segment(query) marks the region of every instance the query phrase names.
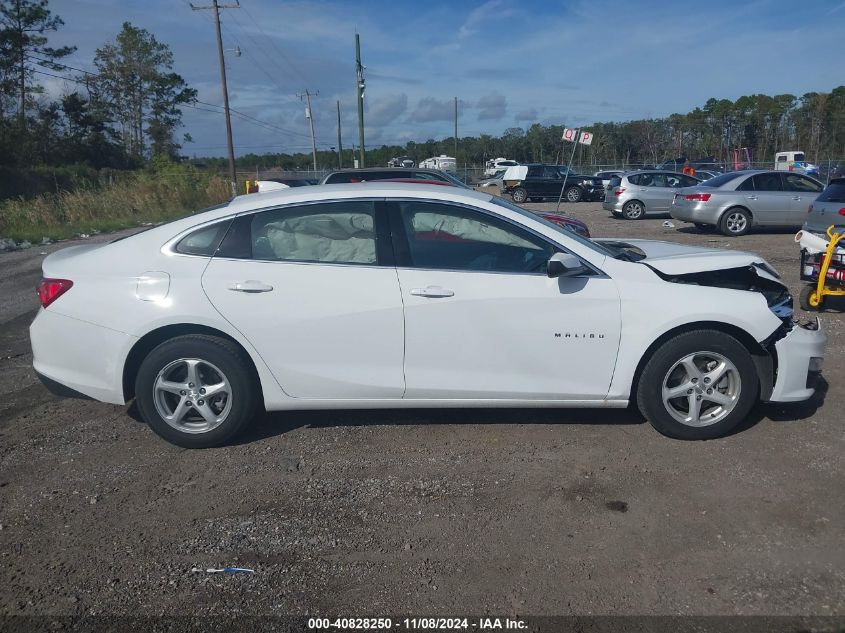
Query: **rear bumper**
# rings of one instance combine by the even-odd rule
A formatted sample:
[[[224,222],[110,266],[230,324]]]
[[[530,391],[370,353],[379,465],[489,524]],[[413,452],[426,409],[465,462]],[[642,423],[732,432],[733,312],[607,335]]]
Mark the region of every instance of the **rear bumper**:
[[[670,215],[675,219],[687,222],[715,225],[718,224],[719,210],[711,206],[705,206],[700,204],[692,205],[677,205],[673,203],[669,209]]]
[[[123,360],[134,341],[135,337],[84,321],[59,314],[52,310],[41,309],[30,327],[30,336],[33,353],[33,368],[40,378],[51,391],[63,396],[78,397],[82,396],[114,404],[124,404],[123,385]]]
[[[796,324],[790,332],[774,344],[777,361],[777,374],[769,402],[795,402],[809,399],[815,391],[814,381],[820,374],[827,338],[819,319],[805,327]]]

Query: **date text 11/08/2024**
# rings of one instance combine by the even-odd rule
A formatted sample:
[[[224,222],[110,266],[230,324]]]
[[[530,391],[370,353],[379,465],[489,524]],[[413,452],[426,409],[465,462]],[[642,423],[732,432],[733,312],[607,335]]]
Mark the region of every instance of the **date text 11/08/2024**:
[[[475,619],[471,618],[437,618],[433,617],[405,618],[398,620],[374,617],[376,618],[309,618],[307,624],[308,630],[387,630],[395,628],[409,630],[442,630],[446,629],[465,630],[520,630],[528,628],[527,622],[517,618],[507,618],[485,617]]]

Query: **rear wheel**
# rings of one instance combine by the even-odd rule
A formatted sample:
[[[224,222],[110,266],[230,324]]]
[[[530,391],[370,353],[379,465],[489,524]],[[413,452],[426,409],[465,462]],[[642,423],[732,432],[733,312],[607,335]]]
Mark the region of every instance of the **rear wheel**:
[[[512,193],[512,198],[514,202],[519,203],[524,203],[528,198],[528,194],[526,189],[520,187],[515,189]]]
[[[583,196],[583,192],[580,187],[576,186],[572,186],[565,190],[564,194],[568,202],[572,203],[576,203],[580,201]]]
[[[719,225],[720,230],[724,235],[731,236],[738,236],[745,235],[751,229],[751,214],[745,209],[740,207],[736,207],[727,210],[721,217]]]
[[[636,220],[640,219],[644,216],[645,210],[643,203],[637,200],[631,200],[623,206],[622,215],[625,219],[632,220]]]
[[[756,401],[759,390],[759,380],[751,354],[740,342],[730,335],[714,330],[697,330],[676,336],[662,345],[646,364],[638,383],[637,400],[640,411],[659,432],[672,438],[690,440],[715,438],[726,434],[743,421]]]
[[[186,335],[169,340],[156,347],[142,362],[137,375],[135,389],[137,405],[142,417],[157,434],[174,444],[187,448],[205,448],[225,444],[245,429],[254,416],[258,395],[255,377],[248,360],[237,346],[225,339],[204,335]]]

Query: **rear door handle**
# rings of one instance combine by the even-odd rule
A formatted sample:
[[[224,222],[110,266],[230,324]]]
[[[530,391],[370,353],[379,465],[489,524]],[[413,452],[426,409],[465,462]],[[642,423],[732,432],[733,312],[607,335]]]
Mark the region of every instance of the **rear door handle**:
[[[410,295],[431,298],[442,298],[454,296],[454,291],[438,286],[429,286],[425,288],[415,288],[410,290]]]
[[[756,196],[747,196],[747,199],[752,200],[756,200],[759,198]]]
[[[796,201],[800,201],[801,199],[801,197],[799,196],[794,196],[792,199]]]
[[[237,282],[229,285],[228,290],[247,293],[261,293],[273,291],[273,286],[256,280],[245,280],[247,281]]]

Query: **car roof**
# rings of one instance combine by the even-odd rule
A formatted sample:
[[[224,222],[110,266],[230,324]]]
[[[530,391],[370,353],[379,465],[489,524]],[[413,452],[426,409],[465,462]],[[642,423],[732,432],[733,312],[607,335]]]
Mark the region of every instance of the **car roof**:
[[[371,181],[369,182],[332,184],[293,188],[281,190],[239,195],[232,199],[228,205],[217,210],[218,215],[222,216],[273,206],[301,202],[349,198],[390,197],[429,197],[441,199],[458,199],[462,198],[487,202],[492,198],[491,194],[478,192],[473,190],[450,186],[384,181]]]

